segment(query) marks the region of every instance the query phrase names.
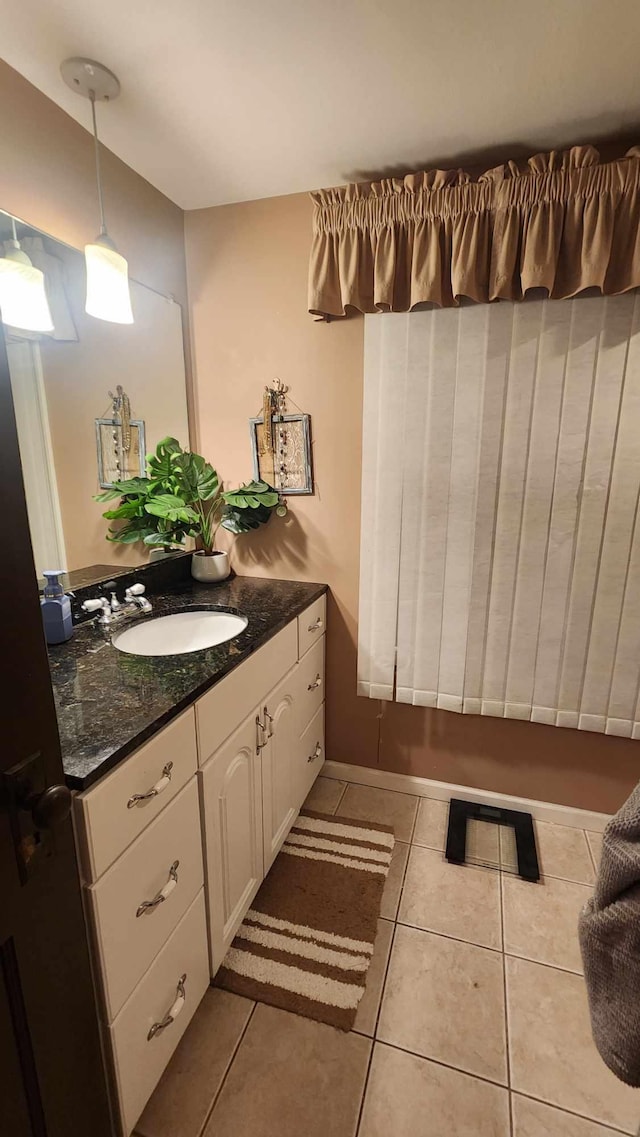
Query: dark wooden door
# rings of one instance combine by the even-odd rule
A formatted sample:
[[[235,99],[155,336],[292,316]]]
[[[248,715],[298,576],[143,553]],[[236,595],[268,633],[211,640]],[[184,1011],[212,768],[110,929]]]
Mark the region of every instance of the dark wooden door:
[[[0,324],[0,496],[2,515],[0,558],[0,1137],[107,1137],[111,1132],[76,858],[57,729],[28,524],[4,338]]]

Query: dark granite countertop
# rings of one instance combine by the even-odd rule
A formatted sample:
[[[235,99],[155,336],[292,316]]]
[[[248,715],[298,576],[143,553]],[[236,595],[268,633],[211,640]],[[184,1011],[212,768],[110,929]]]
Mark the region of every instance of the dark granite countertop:
[[[140,617],[144,620],[190,609],[221,609],[235,611],[248,617],[248,627],[230,642],[187,654],[160,657],[136,656],[118,651],[92,622],[76,627],[74,637],[65,644],[48,648],[66,781],[71,788],[81,790],[89,787],[256,650],[327,590],[326,585],[245,577],[236,577],[213,588],[188,581],[146,593],[153,604],[153,616]],[[134,624],[134,619],[116,625],[117,632]]]

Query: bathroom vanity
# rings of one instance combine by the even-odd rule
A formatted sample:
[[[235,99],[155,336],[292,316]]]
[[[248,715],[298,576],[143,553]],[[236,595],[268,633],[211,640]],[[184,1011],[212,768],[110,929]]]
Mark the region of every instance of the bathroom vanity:
[[[111,1075],[116,1129],[130,1134],[208,986],[324,762],[324,674],[326,607],[325,586],[239,577],[212,590],[190,582],[157,596],[149,589],[155,615],[215,607],[247,616],[248,626],[236,638],[205,651],[162,657],[128,655],[117,650],[95,626],[82,627],[71,642],[50,654],[68,782],[75,789],[74,818],[108,1069]]]

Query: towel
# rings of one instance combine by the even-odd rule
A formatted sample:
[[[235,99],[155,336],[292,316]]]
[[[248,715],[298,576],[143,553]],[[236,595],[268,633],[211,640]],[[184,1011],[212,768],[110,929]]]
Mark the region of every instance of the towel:
[[[604,832],[602,854],[593,896],[585,905],[579,917],[579,935],[589,1002],[593,1038],[603,1060],[617,1077],[630,1086],[640,1087],[640,784],[607,825]]]

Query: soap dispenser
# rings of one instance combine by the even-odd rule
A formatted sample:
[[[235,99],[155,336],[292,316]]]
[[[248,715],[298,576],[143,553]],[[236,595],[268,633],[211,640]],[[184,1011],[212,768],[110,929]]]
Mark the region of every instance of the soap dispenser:
[[[73,633],[72,617],[70,599],[65,593],[58,578],[65,570],[50,570],[42,572],[46,580],[41,606],[46,642],[50,644],[56,644],[64,642],[70,639]]]

